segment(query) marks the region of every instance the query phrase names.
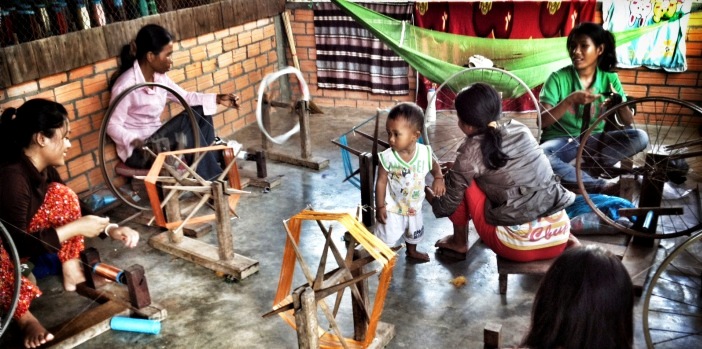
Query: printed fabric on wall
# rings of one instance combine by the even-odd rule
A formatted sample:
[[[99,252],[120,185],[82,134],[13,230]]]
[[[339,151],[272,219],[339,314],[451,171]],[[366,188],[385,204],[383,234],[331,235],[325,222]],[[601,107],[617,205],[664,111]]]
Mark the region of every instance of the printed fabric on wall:
[[[602,6],[604,28],[616,32],[652,25],[665,21],[671,21],[679,18],[675,25],[666,25],[631,42],[617,48],[618,66],[622,68],[634,68],[642,66],[652,69],[663,69],[670,72],[682,72],[687,70],[685,37],[687,30],[692,1],[676,0],[631,0],[627,1],[611,0],[604,0]]]
[[[405,95],[409,93],[408,64],[370,32],[332,3],[317,3],[314,9],[314,15],[316,50],[317,82],[318,88],[355,90],[371,92],[376,94]],[[400,20],[409,20],[412,14],[413,4],[377,4],[369,3],[361,5],[390,17]]]

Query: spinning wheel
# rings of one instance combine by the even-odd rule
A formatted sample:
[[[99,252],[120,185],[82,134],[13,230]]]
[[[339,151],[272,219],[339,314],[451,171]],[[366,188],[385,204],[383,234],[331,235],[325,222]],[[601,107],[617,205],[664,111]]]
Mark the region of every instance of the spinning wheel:
[[[191,136],[194,141],[193,149],[200,147],[200,140],[198,123],[193,111],[184,99],[176,91],[169,87],[158,83],[142,83],[130,87],[121,93],[110,106],[102,122],[100,129],[98,143],[98,152],[99,160],[104,181],[117,198],[126,204],[138,210],[149,210],[151,209],[147,195],[139,195],[136,193],[126,193],[120,190],[118,180],[124,173],[132,172],[131,176],[133,177],[137,171],[128,167],[112,154],[116,153],[114,145],[107,134],[107,126],[116,108],[123,99],[130,93],[142,87],[156,87],[165,89],[177,98],[186,111],[191,125],[191,130],[197,131],[192,135],[186,135],[186,137]],[[149,170],[147,169],[140,174],[144,175]]]
[[[702,287],[702,232],[698,232],[675,249],[661,264],[653,277],[645,294],[643,310],[643,330],[646,342],[648,348],[697,348],[702,347],[702,323],[700,319],[702,315],[701,307],[702,295],[700,291]]]
[[[7,312],[0,309],[0,337],[3,335],[9,324],[16,309],[19,299],[21,284],[21,273],[19,255],[9,233],[3,224],[0,222],[0,230],[2,233],[2,239],[0,239],[0,244],[2,249],[0,258],[3,260],[7,258],[14,268],[14,280],[13,287],[8,296],[11,296],[12,301]]]
[[[390,325],[379,323],[392,272],[396,259],[395,253],[373,235],[357,220],[346,213],[329,213],[306,210],[299,213],[284,223],[287,234],[287,238],[280,278],[274,304],[273,310],[264,316],[278,314],[291,326],[297,329],[299,336],[304,322],[311,333],[305,335],[311,341],[318,341],[321,347],[366,348],[371,343],[383,342],[383,339],[377,340],[379,332]],[[309,287],[314,293],[312,309],[307,319],[296,322],[297,315],[292,312],[296,307],[290,294],[293,279],[301,279],[294,272],[301,269],[303,273],[304,287]],[[300,233],[303,221],[315,220],[325,238],[316,273],[310,269],[313,250],[302,246]],[[326,228],[321,221],[334,221],[347,230],[350,241],[345,256],[341,253],[334,243],[332,236],[333,226]],[[372,306],[368,289],[368,281],[374,281],[373,275],[380,274],[378,286]],[[342,304],[347,288],[352,302],[353,317],[349,315],[349,307]],[[316,315],[318,306],[321,309],[327,323],[317,328]],[[336,262],[336,267],[331,271],[326,271],[329,258]],[[381,267],[374,270],[363,270],[374,262]],[[327,304],[326,297],[335,295],[334,306]],[[343,319],[354,318],[352,325]],[[354,248],[358,242],[359,249]],[[294,266],[299,263],[299,269]]]
[[[702,210],[700,200],[691,192],[699,190],[702,179],[702,108],[686,101],[662,97],[648,97],[627,101],[603,113],[584,134],[577,154],[576,165],[579,186],[585,200],[599,217],[609,224],[628,234],[650,238],[667,238],[690,234],[702,228]],[[614,119],[616,110],[622,107],[635,109],[633,128],[642,130],[648,135],[649,145],[645,150],[624,161],[609,165],[613,161],[585,144],[591,139],[599,140],[593,132],[596,124]],[[619,220],[615,220],[595,205],[586,189],[582,176],[583,171],[602,178],[617,180],[623,184],[623,196],[631,201],[638,208],[630,209],[620,209],[618,213],[623,216],[636,218],[632,227]],[[603,143],[598,141],[596,146]]]
[[[534,136],[538,141],[540,134],[539,104],[536,98],[527,85],[512,73],[498,68],[483,68],[468,68],[451,76],[439,86],[429,102],[429,106],[435,103],[437,111],[436,123],[427,123],[424,134],[425,144],[431,144],[434,152],[440,162],[454,160],[456,151],[465,137],[457,126],[457,114],[453,103],[455,97],[460,91],[474,83],[479,82],[488,84],[495,88],[501,95],[503,100],[502,107],[503,112],[502,119],[516,119],[530,127]]]

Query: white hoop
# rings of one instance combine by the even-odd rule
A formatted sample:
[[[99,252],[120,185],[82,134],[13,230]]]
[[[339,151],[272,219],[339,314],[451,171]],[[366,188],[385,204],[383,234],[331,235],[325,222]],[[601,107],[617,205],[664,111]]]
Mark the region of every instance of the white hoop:
[[[310,98],[309,90],[300,70],[293,67],[285,67],[287,68],[268,74],[263,78],[259,87],[256,114],[257,122],[260,130],[269,140],[277,144],[282,144],[288,140],[293,135],[300,131],[300,126],[299,119],[293,128],[284,134],[274,137],[271,136],[264,127],[262,119],[262,111],[263,95],[267,87],[274,81],[281,76],[287,74],[295,74],[298,80],[300,89],[303,95],[302,100],[309,102]]]

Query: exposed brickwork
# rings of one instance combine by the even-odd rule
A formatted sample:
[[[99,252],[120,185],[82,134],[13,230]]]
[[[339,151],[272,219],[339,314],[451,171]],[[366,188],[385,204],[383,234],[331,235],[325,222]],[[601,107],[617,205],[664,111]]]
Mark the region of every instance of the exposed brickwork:
[[[218,93],[234,92],[242,96],[242,108],[238,111],[221,107],[214,117],[217,133],[226,137],[255,119],[255,91],[264,75],[275,70],[277,65],[275,29],[273,17],[264,19],[178,42],[174,44],[175,51],[173,55],[174,65],[168,75],[182,87],[191,91]],[[27,100],[34,98],[46,98],[63,104],[68,110],[72,131],[72,146],[67,155],[67,166],[60,168],[61,175],[75,191],[83,192],[95,187],[103,182],[98,161],[98,143],[99,129],[108,106],[110,97],[108,86],[109,79],[118,67],[118,59],[113,58],[10,87],[0,92],[0,109],[19,106]],[[171,105],[166,112],[166,118],[181,111],[181,106]],[[113,146],[108,146],[107,161],[114,161],[116,157]]]

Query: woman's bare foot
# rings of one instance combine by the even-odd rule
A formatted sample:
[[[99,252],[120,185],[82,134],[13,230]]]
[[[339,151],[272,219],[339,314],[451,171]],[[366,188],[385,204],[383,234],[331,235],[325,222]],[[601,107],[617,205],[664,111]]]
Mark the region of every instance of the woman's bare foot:
[[[33,315],[31,312],[27,311],[18,321],[18,325],[19,325],[24,334],[24,346],[27,348],[36,348],[54,339],[53,334],[49,333]]]
[[[63,276],[64,289],[67,291],[76,291],[76,285],[86,280],[81,267],[80,261],[77,259],[72,259],[67,261],[62,264]]]
[[[435,247],[450,250],[460,254],[464,254],[468,251],[467,247],[465,243],[457,242],[454,235],[449,235],[440,239],[435,243]]]

